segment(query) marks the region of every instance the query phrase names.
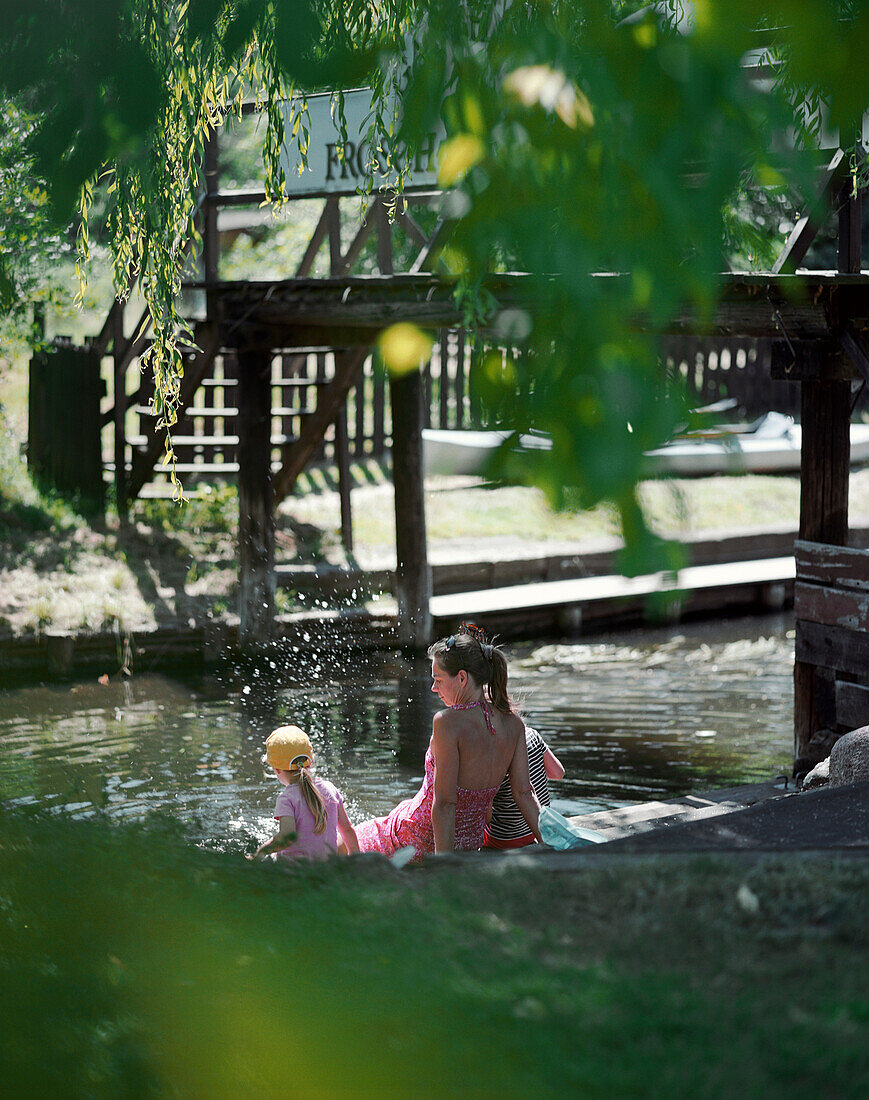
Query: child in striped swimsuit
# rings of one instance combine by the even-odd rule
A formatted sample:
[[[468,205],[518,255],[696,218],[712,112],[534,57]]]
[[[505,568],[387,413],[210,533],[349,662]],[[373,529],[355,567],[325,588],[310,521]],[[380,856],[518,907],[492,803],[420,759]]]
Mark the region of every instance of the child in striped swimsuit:
[[[508,775],[501,784],[492,803],[491,818],[485,829],[483,847],[499,849],[518,848],[534,843],[534,837],[530,832],[524,817],[513,799]],[[528,752],[529,772],[533,788],[541,807],[550,805],[549,779],[557,780],[564,776],[565,769],[536,729],[526,727],[525,733]]]

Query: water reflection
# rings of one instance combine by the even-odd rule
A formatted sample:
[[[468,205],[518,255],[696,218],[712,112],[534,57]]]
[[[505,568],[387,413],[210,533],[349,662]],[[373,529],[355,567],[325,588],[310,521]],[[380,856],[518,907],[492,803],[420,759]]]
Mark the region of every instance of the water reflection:
[[[429,661],[387,656],[331,659],[324,654],[261,674],[257,668],[187,681],[149,675],[103,686],[97,683],[23,688],[0,695],[0,788],[4,801],[43,806],[78,815],[102,812],[116,818],[139,818],[157,810],[177,817],[200,843],[241,848],[270,832],[276,785],[260,763],[264,739],[275,725],[293,721],[310,731],[321,773],[340,785],[354,820],[383,812],[415,790],[422,777],[424,753],[438,701],[430,692]],[[555,805],[566,812],[578,812],[768,777],[790,768],[793,645],[789,618],[777,617],[637,633],[579,644],[528,644],[512,647],[511,684],[523,700],[527,720],[538,727],[566,766],[566,778],[555,788]]]

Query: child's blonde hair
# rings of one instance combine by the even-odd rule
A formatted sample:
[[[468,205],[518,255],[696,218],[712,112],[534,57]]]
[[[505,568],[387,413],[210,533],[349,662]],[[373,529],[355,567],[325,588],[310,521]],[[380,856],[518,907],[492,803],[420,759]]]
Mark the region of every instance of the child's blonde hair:
[[[327,823],[325,802],[320,792],[315,784],[307,766],[301,766],[298,771],[298,782],[302,796],[306,804],[315,820],[314,833],[318,835],[323,833]]]
[[[308,734],[295,725],[286,725],[273,730],[266,741],[266,761],[276,769],[288,772],[294,782],[298,782],[302,796],[315,821],[314,834],[322,834],[326,826],[326,810],[324,800],[307,769],[313,762],[314,754]]]

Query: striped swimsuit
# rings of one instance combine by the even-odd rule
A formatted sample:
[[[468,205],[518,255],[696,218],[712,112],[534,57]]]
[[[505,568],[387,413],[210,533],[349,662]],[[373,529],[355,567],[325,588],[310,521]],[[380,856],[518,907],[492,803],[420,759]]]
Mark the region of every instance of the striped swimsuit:
[[[534,838],[522,813],[514,800],[508,774],[499,787],[492,804],[492,814],[484,835],[484,846],[492,848],[511,848],[525,846],[534,842]],[[545,769],[544,756],[549,746],[535,729],[526,727],[525,733],[528,752],[529,772],[532,785],[541,807],[550,805],[549,785]]]

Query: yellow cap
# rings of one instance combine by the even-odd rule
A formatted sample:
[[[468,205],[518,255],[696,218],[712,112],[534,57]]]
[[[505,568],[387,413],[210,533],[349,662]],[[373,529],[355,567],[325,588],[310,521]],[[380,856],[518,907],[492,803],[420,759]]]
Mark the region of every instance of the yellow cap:
[[[266,742],[266,758],[269,764],[281,770],[296,771],[301,767],[309,765],[313,762],[313,750],[307,734],[297,727],[289,725],[277,728],[269,736]]]

